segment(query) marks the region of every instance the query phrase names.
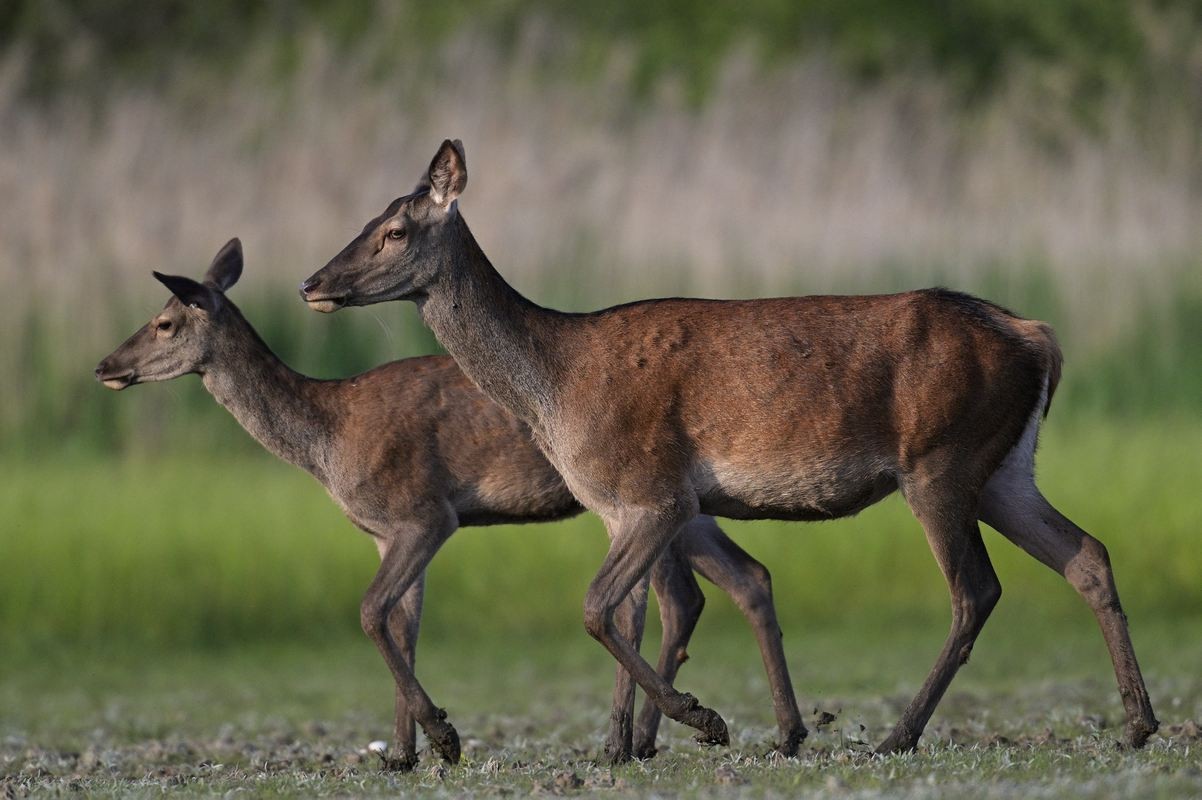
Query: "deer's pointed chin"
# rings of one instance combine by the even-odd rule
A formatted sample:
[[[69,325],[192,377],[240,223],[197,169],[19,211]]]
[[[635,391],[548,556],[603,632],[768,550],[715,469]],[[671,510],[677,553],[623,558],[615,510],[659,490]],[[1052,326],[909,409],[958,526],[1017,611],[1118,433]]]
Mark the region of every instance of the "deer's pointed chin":
[[[102,385],[111,390],[120,391],[132,385],[133,381],[131,377],[125,376],[113,378],[102,380]]]

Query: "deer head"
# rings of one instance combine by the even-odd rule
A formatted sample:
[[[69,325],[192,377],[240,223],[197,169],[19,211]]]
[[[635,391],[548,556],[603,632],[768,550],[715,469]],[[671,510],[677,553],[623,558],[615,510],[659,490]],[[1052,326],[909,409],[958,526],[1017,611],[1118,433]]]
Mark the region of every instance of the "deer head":
[[[413,192],[392,202],[382,214],[368,222],[360,234],[326,265],[300,286],[300,296],[314,310],[328,313],[349,305],[367,305],[385,301],[419,298],[437,279],[451,248],[445,247],[447,240],[457,234],[453,222],[458,218],[456,201],[466,186],[467,175],[463,145],[457,140],[445,140]]]
[[[136,383],[168,380],[190,373],[202,373],[213,355],[223,322],[237,313],[223,295],[240,277],[243,266],[242,243],[235,237],[219,251],[200,283],[185,277],[153,273],[154,277],[168,288],[173,295],[162,310],[98,365],[95,371],[97,379],[110,389],[121,390]]]

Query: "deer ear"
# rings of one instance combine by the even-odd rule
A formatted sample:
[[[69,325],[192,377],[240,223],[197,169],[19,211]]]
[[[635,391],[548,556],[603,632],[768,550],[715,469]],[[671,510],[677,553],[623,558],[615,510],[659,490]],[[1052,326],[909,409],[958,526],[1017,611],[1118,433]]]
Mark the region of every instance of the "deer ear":
[[[225,244],[214,258],[205,275],[204,282],[212,284],[222,291],[226,291],[236,283],[242,273],[243,265],[243,257],[241,243],[239,239],[235,237]]]
[[[189,278],[178,276],[166,275],[156,271],[152,273],[156,279],[167,287],[180,301],[186,305],[198,307],[210,313],[216,311],[216,298],[213,291],[208,287]]]
[[[430,197],[438,205],[446,209],[464,190],[467,180],[466,160],[462,144],[459,140],[445,140],[429,166],[426,180],[430,189]]]

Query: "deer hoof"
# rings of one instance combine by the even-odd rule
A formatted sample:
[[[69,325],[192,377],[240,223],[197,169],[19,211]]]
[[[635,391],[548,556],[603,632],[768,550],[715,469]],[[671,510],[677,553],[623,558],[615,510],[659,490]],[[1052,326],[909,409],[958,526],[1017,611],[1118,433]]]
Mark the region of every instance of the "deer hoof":
[[[606,740],[603,751],[602,760],[605,764],[614,765],[626,763],[631,760],[631,735],[629,725],[629,721],[615,718],[615,724]]]
[[[381,756],[382,763],[381,770],[385,772],[405,773],[412,772],[418,764],[417,754],[407,755],[400,757],[393,757]]]
[[[640,761],[647,761],[654,758],[658,753],[658,749],[652,745],[643,745],[636,748],[634,752],[634,758]]]
[[[890,736],[876,748],[875,753],[878,755],[887,755],[915,751],[917,744],[917,737],[913,737],[907,734],[899,733],[896,729]]]
[[[695,740],[702,744],[713,745],[729,745],[729,736],[726,724],[716,712],[701,705],[694,696],[688,693],[680,693],[676,699],[677,706],[669,713],[665,710],[669,717],[698,731]]]
[[[1140,749],[1144,746],[1151,735],[1157,732],[1159,724],[1154,718],[1150,722],[1142,720],[1129,722],[1126,727],[1124,739],[1124,744],[1131,749]]]
[[[636,742],[634,746],[633,753],[634,758],[641,761],[649,760],[655,757],[658,752],[654,742],[654,737],[650,737],[645,734],[640,733],[636,735]]]
[[[729,746],[729,735],[727,725],[718,713],[705,707],[698,707],[696,712],[699,723],[695,727],[700,731],[694,738],[699,744],[712,746]]]
[[[461,753],[459,737],[454,727],[449,723],[445,721],[445,711],[440,711],[439,718],[430,725],[424,725],[423,729],[435,752],[448,763],[453,765],[459,762]]]
[[[632,753],[626,746],[616,746],[607,742],[603,752],[603,763],[610,765],[617,765],[627,763],[632,760]]]
[[[804,725],[797,729],[790,731],[783,736],[781,741],[776,748],[777,752],[786,757],[792,758],[798,755],[801,743],[805,740],[808,734],[807,730]]]

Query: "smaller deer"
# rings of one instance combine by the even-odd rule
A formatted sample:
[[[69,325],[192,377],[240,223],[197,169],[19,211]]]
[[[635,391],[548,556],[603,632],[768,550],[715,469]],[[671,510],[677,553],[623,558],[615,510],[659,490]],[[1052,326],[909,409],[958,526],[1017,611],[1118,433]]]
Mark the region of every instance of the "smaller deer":
[[[96,377],[107,387],[118,391],[137,383],[168,380],[190,373],[200,374],[207,390],[271,453],[315,476],[354,524],[374,537],[382,564],[363,601],[360,620],[393,672],[397,687],[393,754],[384,762],[388,769],[409,770],[417,763],[415,719],[430,720],[422,725],[435,750],[452,764],[460,759],[457,733],[417,683],[412,672],[421,613],[425,567],[441,546],[459,526],[548,521],[574,516],[584,510],[532,440],[528,427],[479,392],[448,356],[434,356],[395,361],[346,380],[316,380],[296,373],[277,358],[225,293],[240,277],[244,262],[238,238],[221,248],[202,281],[153,273],[174,295],[162,310],[97,366]],[[781,748],[795,755],[804,731],[784,659],[767,570],[727,537],[709,516],[692,519],[651,571],[651,582],[660,600],[663,635],[658,671],[667,682],[673,681],[705,601],[692,569],[727,592],[752,624],[762,653],[784,739]],[[612,761],[652,757],[660,715],[654,704],[645,703],[636,732],[633,727],[634,681],[619,667],[605,756]],[[636,641],[641,637],[647,587],[645,582],[632,592],[622,610],[622,627]]]

